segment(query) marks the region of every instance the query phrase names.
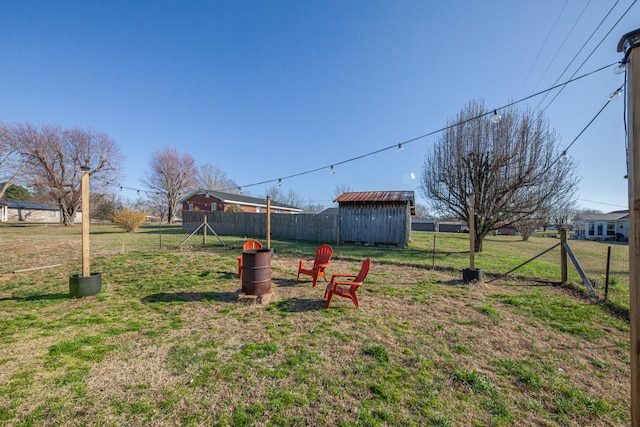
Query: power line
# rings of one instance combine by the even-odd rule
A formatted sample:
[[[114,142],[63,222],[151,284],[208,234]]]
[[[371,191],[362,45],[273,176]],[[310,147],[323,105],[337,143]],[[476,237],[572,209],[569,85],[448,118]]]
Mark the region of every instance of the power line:
[[[242,189],[270,183],[280,183],[285,179],[293,178],[313,173],[326,169],[333,170],[337,166],[348,163],[390,150],[398,150],[411,143],[442,132],[457,126],[486,116],[495,114],[499,111],[520,103],[553,90],[559,87],[564,86],[619,64],[619,62],[614,62],[576,77],[573,77],[566,81],[491,110],[479,115],[460,121],[445,126],[418,136],[360,155],[344,160],[339,161],[331,164],[292,174],[262,181],[220,189],[216,191],[226,191]],[[162,194],[157,191],[142,190],[112,183],[122,190],[124,189],[153,195]],[[608,104],[608,101],[596,115],[564,151],[566,152],[576,141]],[[102,180],[110,184],[112,184],[103,177]]]
[[[591,39],[602,25],[606,19],[611,13],[620,0],[617,0],[597,26],[592,32],[590,36],[584,42],[581,47],[564,69],[558,77],[554,83],[554,84],[561,79],[582,51],[587,45]],[[545,111],[561,92],[565,88],[562,88],[556,95],[542,111]],[[539,108],[546,98],[548,94],[546,94],[540,101],[536,109]],[[583,65],[577,68],[574,74],[578,72]],[[588,59],[595,50],[595,48],[587,58]]]
[[[566,7],[568,0],[565,1],[552,27],[546,37],[531,66],[530,67],[528,72],[518,90],[516,93],[516,97],[519,96],[520,92],[524,86],[535,66],[540,56],[547,44],[551,35],[555,29],[559,21],[562,14]]]
[[[594,203],[598,204],[611,206],[615,207],[628,208],[628,206],[619,205],[615,204],[608,203],[596,201],[586,199],[578,198],[577,200],[583,201],[585,202]]]
[[[638,0],[634,0],[633,2],[610,29],[596,46],[582,63],[576,70],[571,77],[573,77],[584,65],[600,46],[609,35],[615,28],[634,5]],[[564,89],[564,85],[555,95],[552,99],[542,111],[544,112],[559,95]],[[606,19],[611,12],[615,6],[615,4],[610,10],[601,23]],[[599,25],[594,32],[600,27]]]
[[[556,51],[549,64],[534,87],[534,91],[536,87],[537,88],[540,83],[555,60],[559,53],[578,23],[588,7],[590,3],[590,0],[585,6],[580,14],[567,34],[561,44]]]

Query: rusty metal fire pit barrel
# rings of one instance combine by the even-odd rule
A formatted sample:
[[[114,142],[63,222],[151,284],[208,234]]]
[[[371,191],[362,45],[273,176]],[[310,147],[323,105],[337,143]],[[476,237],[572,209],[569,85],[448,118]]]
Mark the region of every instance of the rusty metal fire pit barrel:
[[[271,292],[271,261],[272,251],[269,249],[261,249],[257,250],[251,250],[243,251],[242,256],[242,292],[247,295],[254,295],[261,296]]]

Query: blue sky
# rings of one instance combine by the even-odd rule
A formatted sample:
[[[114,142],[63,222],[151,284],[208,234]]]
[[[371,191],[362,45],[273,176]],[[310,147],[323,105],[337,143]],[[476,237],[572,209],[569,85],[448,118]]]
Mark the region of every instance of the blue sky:
[[[57,123],[64,127],[83,127],[104,131],[117,141],[125,155],[122,197],[134,199],[152,152],[170,146],[193,155],[199,164],[211,163],[221,168],[250,195],[261,197],[271,184],[250,185],[319,168],[327,168],[282,181],[283,190],[292,189],[311,203],[331,206],[336,186],[347,186],[356,191],[381,190],[415,190],[418,203],[424,202],[418,188],[423,160],[438,136],[429,136],[404,145],[401,154],[392,149],[335,167],[333,175],[327,167],[438,130],[472,99],[484,99],[488,108],[496,108],[567,80],[589,56],[577,76],[621,60],[616,47],[622,35],[640,27],[640,6],[634,5],[616,26],[616,22],[635,0],[445,1],[160,1],[3,1],[0,16],[0,120],[6,122]],[[623,100],[612,102],[567,152],[579,162],[579,206],[608,211],[627,208],[627,192]],[[523,108],[543,108],[564,149],[584,128],[625,78],[608,68],[569,85],[555,99],[536,97],[518,105]]]

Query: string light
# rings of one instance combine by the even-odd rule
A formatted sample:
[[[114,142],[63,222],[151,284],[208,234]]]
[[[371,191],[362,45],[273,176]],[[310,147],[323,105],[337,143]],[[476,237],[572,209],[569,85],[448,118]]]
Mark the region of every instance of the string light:
[[[278,180],[278,186],[281,186],[282,184],[282,180],[280,177]]]
[[[610,94],[609,99],[611,101],[613,101],[617,99],[621,96],[622,92],[622,88],[618,88],[617,90]]]
[[[613,70],[614,74],[622,74],[626,71],[627,67],[627,62],[620,62]]]
[[[397,153],[403,151],[403,145],[437,134],[464,123],[479,119],[488,113],[485,113],[451,124],[425,134],[404,141],[400,143],[389,146],[336,163],[330,166],[330,174],[336,174],[335,165],[344,164],[386,151],[392,148],[396,148]],[[498,123],[502,118],[498,110],[507,108],[574,82],[611,67],[616,64],[624,69],[627,64],[621,61],[609,64],[579,76],[570,78],[566,81],[509,103],[494,110],[491,119],[493,123]],[[326,169],[326,165],[313,169],[289,175],[282,178],[267,180],[246,185],[243,187],[251,187],[276,182],[281,185],[282,179],[286,179],[300,176]],[[243,188],[239,186],[238,187],[219,189],[217,191],[230,191],[236,189],[241,193]],[[621,88],[611,94],[610,100],[614,99],[621,94],[622,90]],[[136,191],[136,189],[125,187],[120,184],[120,190],[126,189]],[[561,160],[565,160],[567,156],[566,150],[563,151]],[[604,108],[604,106],[587,126],[588,127]],[[162,195],[162,193],[146,192],[145,190],[145,194],[155,194]],[[582,133],[582,131],[574,140],[571,145],[573,145]]]
[[[568,155],[566,151],[566,150],[562,152],[559,159],[563,162],[567,160],[568,159]]]

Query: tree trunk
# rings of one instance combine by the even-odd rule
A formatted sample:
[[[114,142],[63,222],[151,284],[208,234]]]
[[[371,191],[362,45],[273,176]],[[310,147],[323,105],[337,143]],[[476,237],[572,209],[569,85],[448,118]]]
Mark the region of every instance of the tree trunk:
[[[483,243],[483,239],[485,238],[487,234],[486,233],[480,234],[476,233],[474,244],[474,248],[475,252],[482,252]]]

